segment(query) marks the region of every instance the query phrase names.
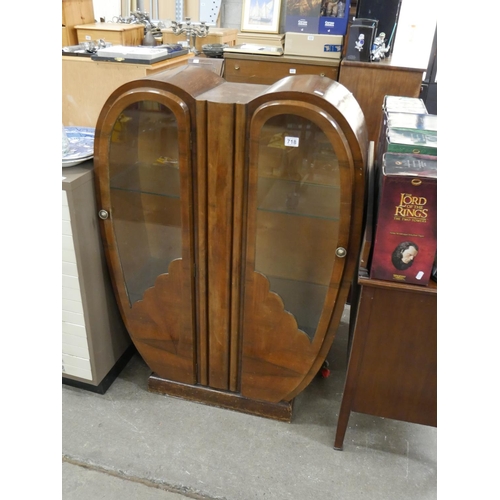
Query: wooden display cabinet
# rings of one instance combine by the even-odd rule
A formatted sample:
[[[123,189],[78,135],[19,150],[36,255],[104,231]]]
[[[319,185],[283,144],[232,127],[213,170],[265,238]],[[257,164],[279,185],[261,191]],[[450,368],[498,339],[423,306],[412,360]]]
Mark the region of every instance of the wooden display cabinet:
[[[102,234],[116,295],[124,321],[137,349],[153,372],[148,382],[151,391],[286,421],[291,419],[293,401],[318,372],[332,344],[347,297],[359,251],[364,197],[364,177],[368,143],[363,114],[346,88],[329,78],[311,75],[290,76],[271,86],[232,83],[199,66],[190,65],[124,84],[110,95],[98,119],[95,140],[95,159]]]

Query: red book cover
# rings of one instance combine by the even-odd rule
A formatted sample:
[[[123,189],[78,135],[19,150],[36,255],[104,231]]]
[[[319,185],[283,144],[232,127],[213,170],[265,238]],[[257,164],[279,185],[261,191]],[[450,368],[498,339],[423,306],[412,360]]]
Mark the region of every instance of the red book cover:
[[[433,156],[396,153],[384,153],[380,176],[379,205],[374,247],[370,271],[370,276],[374,279],[378,279],[424,285],[428,285],[437,250],[437,158]]]

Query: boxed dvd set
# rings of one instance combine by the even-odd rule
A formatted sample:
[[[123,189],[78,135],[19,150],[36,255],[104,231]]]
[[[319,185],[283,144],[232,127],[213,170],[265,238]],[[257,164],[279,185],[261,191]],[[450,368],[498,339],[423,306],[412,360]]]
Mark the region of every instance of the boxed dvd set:
[[[299,0],[285,0],[286,6],[285,29],[285,33],[292,32],[318,34],[319,30],[319,15],[321,7],[321,0],[313,0],[306,2]]]
[[[384,99],[382,109],[382,119],[377,144],[377,169],[382,163],[382,154],[388,150],[389,145],[388,132],[392,129],[391,152],[406,152],[414,154],[424,154],[437,155],[437,115],[430,115],[427,110],[422,99],[410,97],[386,95]],[[434,136],[429,138],[410,137],[412,132],[419,134],[423,133],[427,136]],[[404,136],[409,134],[410,138]]]
[[[331,0],[323,0],[321,6],[319,22],[319,34],[340,35],[344,36],[346,34],[349,18],[350,0],[339,0],[335,1]]]
[[[422,99],[418,98],[403,96],[396,96],[388,95],[384,97],[383,106],[383,110],[389,112],[421,113],[426,114],[428,113],[426,106]]]
[[[379,194],[376,234],[370,270],[370,278],[424,285],[428,285],[437,251],[437,157],[433,156],[398,153],[384,153],[382,165],[380,169]]]
[[[393,152],[430,155],[437,156],[437,135],[434,131],[403,129],[398,129],[387,127],[386,134],[386,151]]]

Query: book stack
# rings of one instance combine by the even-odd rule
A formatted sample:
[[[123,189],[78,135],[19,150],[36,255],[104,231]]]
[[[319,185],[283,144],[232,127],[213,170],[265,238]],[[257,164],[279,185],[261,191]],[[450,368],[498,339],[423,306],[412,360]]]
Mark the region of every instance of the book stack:
[[[437,247],[437,116],[428,114],[422,99],[396,96],[386,96],[384,100],[382,124],[379,138],[375,173],[377,189],[375,238],[370,266],[370,278],[422,285],[428,285],[436,259]]]

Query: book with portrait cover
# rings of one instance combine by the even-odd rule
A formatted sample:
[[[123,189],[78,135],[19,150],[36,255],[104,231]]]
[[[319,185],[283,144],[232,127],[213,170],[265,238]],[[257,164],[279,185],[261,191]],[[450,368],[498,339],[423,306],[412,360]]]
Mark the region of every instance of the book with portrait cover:
[[[382,167],[379,173],[379,188],[378,211],[374,246],[370,269],[370,278],[422,285],[428,285],[437,251],[437,157],[428,155],[393,153],[384,153]]]

